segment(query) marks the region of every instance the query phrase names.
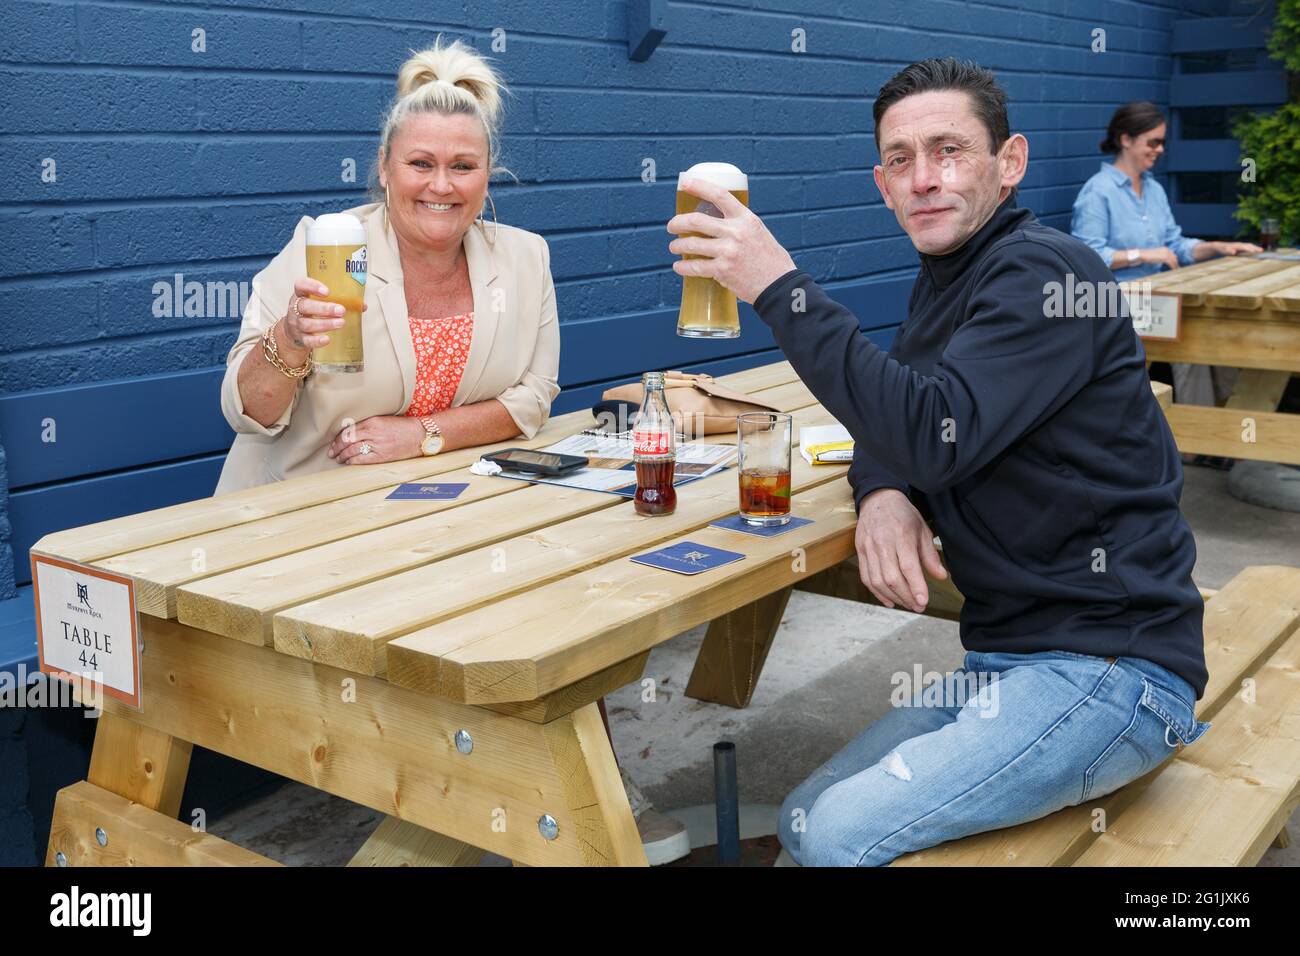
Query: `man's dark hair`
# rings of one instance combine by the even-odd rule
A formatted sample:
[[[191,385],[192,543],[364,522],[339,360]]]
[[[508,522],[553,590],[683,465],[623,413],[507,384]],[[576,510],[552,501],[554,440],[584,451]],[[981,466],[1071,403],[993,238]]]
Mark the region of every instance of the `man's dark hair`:
[[[1117,154],[1122,150],[1121,136],[1126,134],[1135,139],[1165,123],[1165,118],[1156,105],[1148,101],[1132,101],[1118,108],[1112,117],[1108,126],[1106,137],[1100,144],[1101,152],[1109,154]]]
[[[881,119],[888,108],[906,96],[927,92],[956,90],[969,93],[975,113],[990,134],[991,150],[995,154],[1010,136],[1006,107],[1007,96],[992,72],[972,62],[946,57],[925,59],[905,67],[881,87],[873,106],[876,143],[879,151]]]

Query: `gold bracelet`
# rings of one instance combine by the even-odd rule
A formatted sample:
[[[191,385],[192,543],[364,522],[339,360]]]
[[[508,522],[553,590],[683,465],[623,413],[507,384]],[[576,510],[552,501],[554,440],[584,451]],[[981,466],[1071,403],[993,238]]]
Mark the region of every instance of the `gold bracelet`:
[[[295,368],[289,366],[279,357],[274,335],[275,329],[281,320],[277,320],[262,336],[262,352],[266,361],[286,376],[295,379],[303,379],[313,371],[314,362],[310,352],[304,365]]]

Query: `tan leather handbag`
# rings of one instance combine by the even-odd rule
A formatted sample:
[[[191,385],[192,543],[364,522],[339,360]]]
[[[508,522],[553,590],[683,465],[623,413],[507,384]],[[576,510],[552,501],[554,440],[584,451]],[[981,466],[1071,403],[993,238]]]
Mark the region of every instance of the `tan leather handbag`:
[[[689,437],[737,431],[737,415],[753,412],[775,411],[779,409],[744,393],[720,384],[709,375],[666,371],[664,377],[666,400],[681,433]],[[640,381],[606,389],[601,400],[625,402],[639,407],[644,397],[644,391]]]

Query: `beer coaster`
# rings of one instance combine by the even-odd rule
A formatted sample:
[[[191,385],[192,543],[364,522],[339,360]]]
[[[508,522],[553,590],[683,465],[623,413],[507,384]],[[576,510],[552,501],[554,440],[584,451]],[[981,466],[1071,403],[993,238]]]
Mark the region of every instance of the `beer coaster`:
[[[385,500],[454,500],[468,487],[468,483],[403,483],[387,496]]]
[[[717,521],[711,522],[711,526],[748,534],[764,537],[773,537],[812,523],[812,519],[803,518],[792,516],[786,524],[766,527],[752,525],[744,521],[738,514]]]
[[[743,559],[745,554],[698,544],[694,542],[686,541],[648,553],[631,557],[633,562],[678,573],[690,575],[713,569]]]

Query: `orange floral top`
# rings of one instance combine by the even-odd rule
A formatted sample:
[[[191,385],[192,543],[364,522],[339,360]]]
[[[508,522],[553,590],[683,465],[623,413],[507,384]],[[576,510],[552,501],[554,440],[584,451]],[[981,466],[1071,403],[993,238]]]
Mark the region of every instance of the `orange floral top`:
[[[411,404],[406,414],[415,417],[427,416],[450,407],[457,391],[465,368],[473,334],[474,312],[435,319],[410,318],[411,333],[416,357],[417,380]]]

